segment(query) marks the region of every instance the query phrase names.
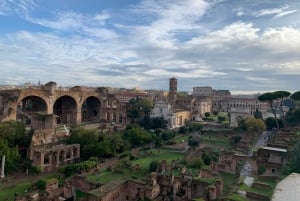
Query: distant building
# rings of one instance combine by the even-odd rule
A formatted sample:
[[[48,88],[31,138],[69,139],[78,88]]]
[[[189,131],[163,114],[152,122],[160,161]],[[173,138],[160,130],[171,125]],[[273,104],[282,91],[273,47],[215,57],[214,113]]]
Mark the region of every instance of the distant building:
[[[171,104],[164,101],[160,101],[156,102],[152,111],[150,115],[151,118],[158,117],[163,117],[168,123],[168,128],[170,128],[170,129],[183,126],[186,122],[190,120],[190,111],[186,110],[178,109],[174,109]]]
[[[250,115],[252,115],[253,116],[256,110],[257,109],[263,113],[265,113],[267,110],[269,106],[268,103],[259,101],[256,97],[254,98],[253,98],[234,97],[230,98],[226,98],[218,101],[213,102],[213,110],[221,112],[230,112],[232,108],[244,110],[242,109],[246,109],[249,110]]]
[[[207,86],[202,86],[204,87],[193,87],[193,96],[196,97],[200,96],[203,97],[203,96],[208,97],[212,97],[213,95],[213,89],[211,87]]]
[[[154,103],[154,107],[150,115],[151,118],[156,117],[162,117],[166,120],[168,121],[168,127],[172,129],[173,128],[179,127],[185,125],[185,123],[191,119],[191,107],[192,97],[190,96],[182,97],[178,97],[177,94],[177,79],[175,78],[170,78],[169,87],[170,90],[169,93],[167,101],[162,98],[162,96],[160,100],[158,97]]]

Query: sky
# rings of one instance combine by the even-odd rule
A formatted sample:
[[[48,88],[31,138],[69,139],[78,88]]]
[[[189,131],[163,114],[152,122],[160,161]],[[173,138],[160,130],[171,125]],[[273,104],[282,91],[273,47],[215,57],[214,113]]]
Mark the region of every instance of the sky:
[[[49,1],[33,0],[0,0],[0,85],[18,85],[27,82],[44,84],[50,81],[55,81],[60,86],[100,86],[124,88],[135,88],[164,90],[168,89],[169,78],[174,77],[178,79],[178,91],[191,91],[194,86],[210,86],[215,89],[227,89],[235,93],[265,92],[279,90],[296,91],[300,90],[300,0],[294,0],[130,0],[53,0]]]

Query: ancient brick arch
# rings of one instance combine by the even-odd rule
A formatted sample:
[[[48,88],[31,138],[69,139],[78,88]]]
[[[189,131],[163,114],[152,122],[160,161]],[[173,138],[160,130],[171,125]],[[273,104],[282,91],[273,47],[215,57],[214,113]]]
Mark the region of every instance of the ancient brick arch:
[[[32,95],[24,97],[19,101],[17,102],[17,106],[15,107],[16,113],[16,119],[25,123],[26,124],[30,124],[31,118],[32,115],[36,113],[46,114],[48,110],[48,106],[46,101],[41,97]]]
[[[76,124],[77,114],[77,108],[78,104],[74,98],[68,95],[63,95],[56,99],[53,105],[53,113],[58,116],[57,121],[58,119],[57,123],[67,124],[71,125],[72,124]]]
[[[102,104],[99,98],[95,96],[90,96],[84,99],[81,105],[81,121],[95,121],[99,122],[101,119],[101,112],[102,114],[101,106]]]
[[[19,89],[7,90],[0,91],[0,121],[13,120],[17,119],[18,104],[27,99],[27,97],[34,97],[37,102],[41,103],[41,108],[37,108],[35,112],[41,112],[46,115],[53,114],[62,117],[63,122],[61,123],[79,124],[83,121],[92,122],[107,122],[105,123],[113,122],[124,125],[126,124],[126,109],[125,104],[118,101],[113,94],[108,94],[107,90],[99,88],[97,89],[81,87],[65,88],[57,87],[56,83],[50,82],[49,84]],[[62,107],[62,100],[64,100],[71,104],[71,106]]]

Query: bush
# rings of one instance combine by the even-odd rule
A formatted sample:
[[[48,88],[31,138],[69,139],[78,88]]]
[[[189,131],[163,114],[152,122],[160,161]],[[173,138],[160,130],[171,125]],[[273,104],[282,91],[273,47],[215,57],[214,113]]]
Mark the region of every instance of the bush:
[[[258,174],[260,175],[264,174],[266,170],[265,167],[261,166],[259,166],[258,169]]]
[[[37,187],[39,190],[45,190],[46,188],[46,181],[44,180],[39,180],[35,183]]]
[[[216,115],[214,116],[218,115],[218,111],[213,111],[213,115]]]
[[[186,161],[187,167],[192,168],[196,168],[201,169],[203,165],[203,161],[199,158],[197,157],[193,157],[191,158],[190,158]]]
[[[159,165],[159,162],[156,160],[152,161],[151,161],[149,165],[149,172],[156,172],[157,169]]]
[[[221,122],[226,120],[226,118],[222,116],[218,116],[218,121],[220,121]]]
[[[205,112],[205,116],[206,118],[210,117],[210,113],[209,112]]]

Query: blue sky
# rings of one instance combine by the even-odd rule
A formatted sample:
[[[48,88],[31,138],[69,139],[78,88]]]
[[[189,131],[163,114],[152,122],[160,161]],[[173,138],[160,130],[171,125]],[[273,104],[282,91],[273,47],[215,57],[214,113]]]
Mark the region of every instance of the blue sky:
[[[300,1],[296,0],[171,0],[112,0],[108,1],[90,0],[54,0],[48,1],[26,0],[0,0],[0,84],[5,85],[54,81],[61,86],[73,86],[77,85],[119,87],[131,88],[138,87],[145,89],[168,89],[168,79],[175,76],[178,80],[178,89],[182,91],[191,91],[194,86],[211,86],[215,89],[228,89],[234,92],[259,92],[279,90],[298,91],[300,84]]]

